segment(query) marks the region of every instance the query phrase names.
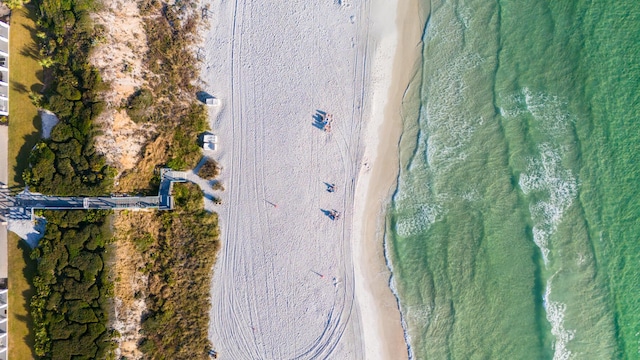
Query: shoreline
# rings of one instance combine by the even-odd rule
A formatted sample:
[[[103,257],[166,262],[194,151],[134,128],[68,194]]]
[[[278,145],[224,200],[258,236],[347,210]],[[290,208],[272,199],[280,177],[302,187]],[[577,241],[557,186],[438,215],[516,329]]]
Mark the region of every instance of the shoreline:
[[[391,197],[395,190],[400,163],[399,146],[403,128],[403,106],[407,91],[416,75],[421,71],[420,64],[422,37],[428,11],[418,0],[407,2],[398,2],[390,4],[373,4],[386,13],[380,15],[381,21],[388,16],[390,10],[395,11],[394,29],[384,29],[386,32],[377,39],[381,42],[373,55],[373,67],[375,71],[377,63],[393,63],[393,70],[380,79],[372,79],[371,88],[370,122],[365,135],[367,142],[363,158],[363,168],[360,172],[355,197],[353,248],[354,268],[356,279],[356,291],[361,318],[363,341],[366,349],[365,358],[401,359],[409,358],[409,348],[396,294],[391,289],[392,274],[388,261],[385,246],[386,213]],[[393,59],[384,59],[385,51],[391,51]]]

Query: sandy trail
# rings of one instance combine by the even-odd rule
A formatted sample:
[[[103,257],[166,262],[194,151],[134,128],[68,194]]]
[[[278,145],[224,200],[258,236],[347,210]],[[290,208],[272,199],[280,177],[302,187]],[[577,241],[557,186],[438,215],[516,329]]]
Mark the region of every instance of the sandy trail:
[[[210,1],[209,10],[211,27],[205,35],[203,75],[206,91],[222,100],[222,107],[211,109],[212,129],[219,137],[219,147],[214,156],[223,166],[222,180],[227,190],[222,195],[223,205],[215,208],[220,213],[223,247],[216,266],[212,290],[211,339],[221,359],[267,359],[362,358],[364,354],[354,296],[354,277],[350,245],[355,184],[362,152],[363,108],[367,71],[368,2],[357,3],[290,1],[286,2]],[[312,126],[316,109],[333,113],[335,120],[330,134]],[[333,221],[321,211],[333,209],[343,212],[340,219]],[[336,183],[337,191],[329,194],[324,183]]]

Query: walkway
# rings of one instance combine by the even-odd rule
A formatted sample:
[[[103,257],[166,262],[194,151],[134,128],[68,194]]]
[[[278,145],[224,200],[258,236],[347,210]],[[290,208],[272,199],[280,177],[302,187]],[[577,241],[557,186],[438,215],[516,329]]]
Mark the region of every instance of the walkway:
[[[8,126],[0,125],[0,186],[4,184],[8,184]]]
[[[6,202],[2,195],[2,193],[8,183],[8,126],[0,125],[0,279],[5,279],[8,277],[7,230],[5,212],[2,211],[2,207]]]
[[[99,197],[73,197],[51,196],[24,191],[12,197],[7,187],[0,187],[0,223],[4,217],[12,217],[11,214],[22,213],[38,209],[49,210],[67,210],[110,209],[114,210],[135,209],[147,209],[172,210],[174,205],[173,197],[171,196],[172,184],[176,182],[187,182],[187,175],[183,172],[178,172],[168,169],[162,169],[160,190],[158,196],[121,196]]]

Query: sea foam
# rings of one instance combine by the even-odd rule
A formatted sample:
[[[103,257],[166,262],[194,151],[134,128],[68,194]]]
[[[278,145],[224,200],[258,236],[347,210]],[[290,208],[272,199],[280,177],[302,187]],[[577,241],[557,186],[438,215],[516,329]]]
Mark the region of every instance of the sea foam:
[[[561,164],[561,157],[559,151],[555,149],[549,143],[544,143],[539,146],[539,158],[531,159],[526,173],[522,174],[519,181],[519,186],[526,195],[535,194],[544,199],[533,203],[529,207],[534,224],[533,233],[534,241],[541,251],[546,265],[549,258],[549,243],[551,236],[555,231],[562,218],[563,214],[572,203],[577,193],[577,182],[571,171],[563,168]]]
[[[569,360],[572,356],[572,352],[567,349],[567,343],[575,337],[575,331],[565,329],[564,324],[565,315],[567,306],[560,302],[554,301],[550,299],[552,285],[552,280],[557,273],[548,279],[543,300],[546,313],[546,317],[552,327],[551,332],[555,339],[553,360]]]

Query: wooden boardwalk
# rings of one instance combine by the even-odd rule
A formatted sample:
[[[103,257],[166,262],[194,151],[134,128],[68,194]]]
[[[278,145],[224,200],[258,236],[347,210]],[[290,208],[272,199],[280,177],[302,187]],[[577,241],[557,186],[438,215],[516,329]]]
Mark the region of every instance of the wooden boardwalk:
[[[73,197],[51,196],[25,191],[13,196],[7,188],[0,188],[0,222],[13,213],[21,213],[38,209],[49,210],[81,210],[98,209],[111,210],[144,209],[173,210],[174,204],[171,194],[173,182],[187,182],[187,175],[183,172],[178,172],[168,169],[162,169],[160,190],[157,196],[116,196],[94,197]]]

